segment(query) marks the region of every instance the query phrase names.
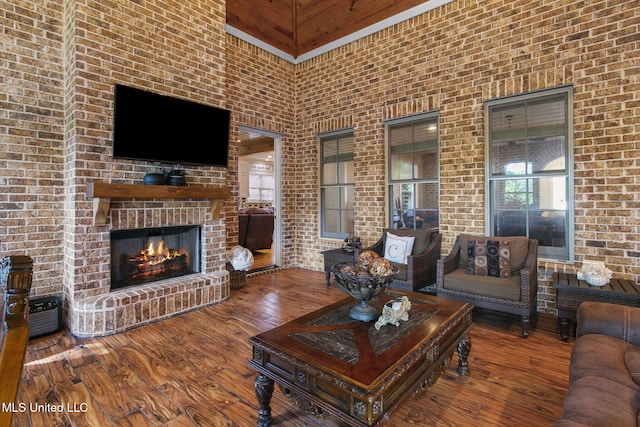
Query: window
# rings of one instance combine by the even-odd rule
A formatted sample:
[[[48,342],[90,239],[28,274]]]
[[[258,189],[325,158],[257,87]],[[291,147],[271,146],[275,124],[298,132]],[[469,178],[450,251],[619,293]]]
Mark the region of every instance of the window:
[[[248,201],[264,201],[273,202],[275,194],[275,181],[273,175],[268,175],[253,173],[249,173],[249,194]]]
[[[346,238],[354,230],[354,162],[353,158],[354,142],[352,130],[320,135],[320,163],[321,233],[321,237],[338,238]]]
[[[539,241],[539,256],[563,260],[571,260],[572,198],[573,191],[572,180],[572,111],[571,107],[572,91],[569,86],[550,90],[490,101],[486,103],[487,131],[488,138],[487,151],[487,193],[489,198],[488,209],[488,234],[499,236],[524,235]]]
[[[388,190],[390,213],[390,228],[405,228],[438,227],[439,221],[439,168],[438,113],[430,113],[392,120],[385,123],[388,142],[388,168],[389,174]]]

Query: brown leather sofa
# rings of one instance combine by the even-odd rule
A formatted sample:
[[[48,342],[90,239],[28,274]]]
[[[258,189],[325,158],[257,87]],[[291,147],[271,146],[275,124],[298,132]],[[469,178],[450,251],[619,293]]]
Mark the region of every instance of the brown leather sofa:
[[[254,251],[271,248],[273,242],[274,224],[275,216],[272,210],[259,208],[249,208],[239,210],[239,245]]]
[[[640,419],[640,308],[596,302],[582,302],[578,308],[576,316],[577,320],[576,339],[572,350],[569,373],[569,388],[564,403],[561,419],[554,423],[553,427],[597,426],[602,427],[637,426]]]

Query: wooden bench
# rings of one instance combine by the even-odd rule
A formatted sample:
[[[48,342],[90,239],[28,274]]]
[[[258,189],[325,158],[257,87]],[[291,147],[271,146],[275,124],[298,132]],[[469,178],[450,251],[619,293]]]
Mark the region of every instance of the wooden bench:
[[[0,330],[0,404],[4,408],[9,408],[14,404],[20,382],[29,335],[28,316],[28,295],[31,289],[32,277],[32,259],[27,256],[7,256],[0,263],[0,281],[4,295],[0,303],[0,312],[2,316],[2,324]],[[0,414],[0,426],[5,427],[11,425],[12,411],[2,410]]]

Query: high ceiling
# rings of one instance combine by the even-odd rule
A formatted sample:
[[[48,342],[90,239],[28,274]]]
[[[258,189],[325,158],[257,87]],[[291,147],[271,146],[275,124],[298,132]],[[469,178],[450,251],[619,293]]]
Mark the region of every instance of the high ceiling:
[[[227,14],[226,21],[228,25],[262,41],[296,58],[301,55],[412,8],[429,2],[424,0],[227,0]]]

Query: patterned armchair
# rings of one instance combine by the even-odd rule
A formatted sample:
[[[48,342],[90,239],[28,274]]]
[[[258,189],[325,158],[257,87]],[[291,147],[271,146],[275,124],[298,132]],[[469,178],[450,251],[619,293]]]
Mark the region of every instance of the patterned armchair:
[[[502,237],[492,237],[461,234],[457,238],[451,253],[445,258],[437,261],[436,290],[437,296],[467,302],[479,307],[521,316],[522,328],[522,336],[527,339],[530,319],[537,311],[537,267],[538,241],[524,236]],[[478,256],[478,247],[483,248],[485,256]],[[491,242],[492,248],[487,250],[486,242]]]

